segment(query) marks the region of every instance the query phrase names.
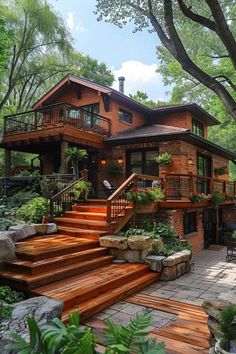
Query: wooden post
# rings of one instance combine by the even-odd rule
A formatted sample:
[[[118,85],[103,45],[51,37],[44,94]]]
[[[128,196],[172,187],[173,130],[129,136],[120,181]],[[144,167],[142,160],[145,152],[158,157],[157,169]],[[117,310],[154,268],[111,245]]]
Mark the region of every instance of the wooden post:
[[[64,141],[62,141],[61,144],[61,167],[60,167],[62,174],[67,174],[68,172],[68,168],[67,164],[65,160],[66,160],[66,152],[65,154],[67,147],[68,149],[68,143]]]
[[[162,182],[162,186],[164,193],[164,200],[167,200],[167,184],[166,173],[167,172],[163,171],[161,173]]]
[[[194,180],[193,172],[189,172],[189,180],[190,178],[189,182],[190,188],[190,193],[195,193],[196,190]]]
[[[11,150],[5,149],[5,157],[4,155],[5,163],[5,177],[9,177],[11,174]]]
[[[211,194],[214,190],[214,182],[212,177],[211,176],[209,183],[209,191]]]

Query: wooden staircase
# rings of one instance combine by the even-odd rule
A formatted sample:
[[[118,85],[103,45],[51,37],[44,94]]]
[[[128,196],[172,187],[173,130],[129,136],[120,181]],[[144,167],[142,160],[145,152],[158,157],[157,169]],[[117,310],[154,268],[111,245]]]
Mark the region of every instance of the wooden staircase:
[[[151,272],[148,266],[143,264],[113,264],[114,257],[108,254],[107,249],[99,246],[99,236],[112,232],[119,224],[119,220],[123,223],[127,218],[126,212],[120,215],[120,219],[108,225],[106,221],[106,209],[105,200],[95,201],[90,200],[84,204],[73,206],[72,211],[65,212],[64,216],[54,219],[58,225],[58,234],[35,236],[17,244],[17,259],[5,262],[5,269],[0,272],[0,283],[27,292],[30,296],[45,295],[64,302],[63,320],[66,320],[69,312],[78,307],[82,319],[89,317],[129,295],[143,288],[147,285],[159,279],[159,274]]]

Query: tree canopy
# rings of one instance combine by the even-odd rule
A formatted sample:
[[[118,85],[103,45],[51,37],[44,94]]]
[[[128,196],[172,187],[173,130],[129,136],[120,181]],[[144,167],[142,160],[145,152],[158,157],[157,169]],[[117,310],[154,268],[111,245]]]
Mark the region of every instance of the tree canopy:
[[[144,27],[156,33],[165,49],[168,51],[173,73],[176,68],[175,79],[180,69],[185,71],[186,80],[191,81],[195,86],[202,85],[213,93],[218,97],[226,109],[230,116],[236,120],[236,78],[235,74],[236,64],[235,15],[236,5],[236,1],[212,0],[172,0],[145,0],[141,1],[137,0],[97,0],[97,9],[98,19],[111,22],[121,27],[131,21],[134,23],[134,31],[142,30]],[[175,62],[171,61],[174,57]],[[159,56],[161,52],[159,48]]]

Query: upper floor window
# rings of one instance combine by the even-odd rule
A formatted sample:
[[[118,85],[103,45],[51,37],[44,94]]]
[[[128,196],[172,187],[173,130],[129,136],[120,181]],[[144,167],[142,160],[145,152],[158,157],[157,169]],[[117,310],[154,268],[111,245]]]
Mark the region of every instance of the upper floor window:
[[[202,123],[197,120],[194,119],[192,125],[192,127],[193,133],[199,136],[204,137],[204,127]]]
[[[99,120],[97,116],[98,113],[99,115],[99,105],[97,102],[96,104],[92,104],[80,107],[81,108],[85,111],[83,112],[84,122],[84,128],[89,129],[94,127],[97,125],[99,125]]]
[[[126,111],[121,109],[119,109],[119,117],[120,121],[130,124],[132,124],[133,120],[133,116],[132,113]]]

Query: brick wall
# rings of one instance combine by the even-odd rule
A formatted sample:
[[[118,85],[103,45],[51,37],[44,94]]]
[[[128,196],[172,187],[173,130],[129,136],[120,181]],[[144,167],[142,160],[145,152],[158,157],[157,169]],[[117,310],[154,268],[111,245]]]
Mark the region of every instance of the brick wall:
[[[228,224],[236,224],[236,207],[234,206],[230,207],[226,207],[222,209],[222,222]]]

